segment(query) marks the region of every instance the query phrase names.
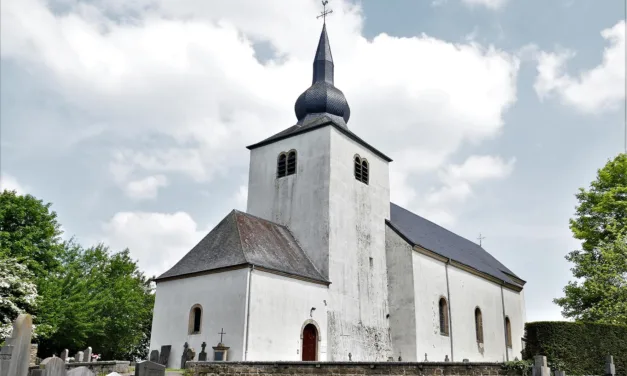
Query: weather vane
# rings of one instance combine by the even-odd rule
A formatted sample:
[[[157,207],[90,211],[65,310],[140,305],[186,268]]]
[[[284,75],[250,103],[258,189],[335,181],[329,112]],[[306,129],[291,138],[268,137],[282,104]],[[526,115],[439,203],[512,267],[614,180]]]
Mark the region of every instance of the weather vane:
[[[326,16],[334,11],[330,9],[328,10],[327,11],[326,7],[328,3],[328,0],[323,0],[322,2],[323,8],[323,12],[315,18],[319,18],[321,17],[323,18],[323,22],[325,25],[326,21]]]

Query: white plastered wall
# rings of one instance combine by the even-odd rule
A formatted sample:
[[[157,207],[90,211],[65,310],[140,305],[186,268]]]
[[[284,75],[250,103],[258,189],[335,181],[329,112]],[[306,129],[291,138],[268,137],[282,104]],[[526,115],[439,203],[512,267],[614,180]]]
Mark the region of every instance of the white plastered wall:
[[[390,207],[389,192],[389,169],[388,162],[334,128],[329,127],[331,144],[330,175],[329,239],[330,249],[329,263],[330,292],[329,316],[328,320],[330,348],[329,360],[349,360],[349,352],[353,361],[377,360],[382,361],[391,355],[391,348],[388,315],[387,267],[385,249],[385,220],[389,218]],[[354,157],[357,153],[369,162],[369,181],[366,185],[354,178]]]
[[[325,303],[328,291],[327,286],[269,273],[253,269],[251,276],[249,334],[247,360],[280,361],[300,361],[302,357],[302,330],[306,324],[312,323],[318,328],[318,360],[323,361],[327,360],[327,316]]]
[[[213,353],[212,346],[216,346],[220,338],[219,332],[224,328],[224,344],[229,347],[229,360],[241,360],[242,356],[245,321],[245,307],[248,269],[240,269],[230,271],[171,280],[157,283],[150,346],[150,350],[161,350],[161,345],[172,345],[171,351],[167,367],[179,368],[185,341],[196,353],[196,359],[201,350],[202,341],[207,343],[208,360],[213,359]],[[189,318],[191,307],[199,303],[202,307],[202,316],[201,333],[192,335],[188,334]]]

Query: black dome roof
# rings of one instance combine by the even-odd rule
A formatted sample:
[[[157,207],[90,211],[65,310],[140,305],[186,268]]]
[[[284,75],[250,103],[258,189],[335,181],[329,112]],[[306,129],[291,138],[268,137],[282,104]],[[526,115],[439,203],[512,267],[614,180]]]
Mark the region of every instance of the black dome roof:
[[[333,83],[334,79],[334,65],[331,53],[330,46],[326,29],[326,25],[323,26],[313,65],[313,76],[312,85],[299,96],[295,104],[295,112],[298,120],[298,124],[302,124],[306,121],[322,116],[327,116],[345,127],[350,117],[350,108],[346,99],[342,91],[336,88]]]

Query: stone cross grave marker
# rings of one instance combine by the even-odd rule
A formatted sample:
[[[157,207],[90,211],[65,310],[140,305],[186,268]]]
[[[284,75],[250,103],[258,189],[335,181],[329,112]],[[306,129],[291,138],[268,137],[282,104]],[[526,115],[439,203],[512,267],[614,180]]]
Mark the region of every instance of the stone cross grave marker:
[[[205,341],[201,345],[201,352],[200,352],[198,357],[198,361],[206,361],[207,359],[207,354],[205,350],[206,346],[207,346]]]
[[[159,362],[159,350],[152,350],[150,353],[149,361],[157,363]]]
[[[88,368],[84,366],[80,366],[72,369],[67,372],[67,376],[95,376],[94,372]]]
[[[42,376],[66,376],[65,362],[56,356],[52,358],[46,358],[40,365],[43,369]]]
[[[159,363],[167,367],[171,350],[171,345],[163,345],[160,352]]]
[[[91,362],[92,349],[91,347],[87,347],[84,352],[83,362]]]
[[[148,361],[144,361],[136,364],[135,371],[135,376],[165,376],[165,366],[154,362]]]
[[[0,364],[0,376],[27,376],[30,359],[30,348],[32,333],[32,319],[30,315],[26,314],[20,314],[13,324],[13,329],[11,337],[6,340],[7,344],[7,349],[3,349]]]

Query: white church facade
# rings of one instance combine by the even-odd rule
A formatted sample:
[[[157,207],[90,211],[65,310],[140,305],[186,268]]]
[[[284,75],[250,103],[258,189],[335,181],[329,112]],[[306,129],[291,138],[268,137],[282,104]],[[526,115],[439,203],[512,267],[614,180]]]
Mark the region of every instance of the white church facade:
[[[213,348],[221,339],[229,361],[382,361],[390,359],[408,361],[433,361],[503,361],[521,357],[525,310],[523,286],[525,282],[478,245],[390,202],[389,164],[392,160],[349,130],[350,109],[342,92],[333,85],[334,66],[326,30],[323,26],[314,62],[313,83],[296,101],[297,124],[250,147],[248,203],[246,213],[233,210],[180,261],[156,280],[156,293],[150,350],[160,350],[163,345],[171,346],[168,367],[178,367],[185,344],[196,350],[195,361],[205,342],[209,361],[214,360]]]

